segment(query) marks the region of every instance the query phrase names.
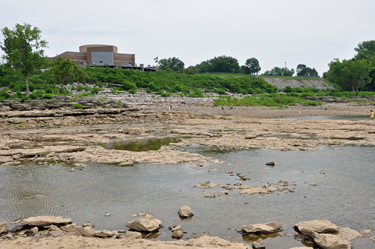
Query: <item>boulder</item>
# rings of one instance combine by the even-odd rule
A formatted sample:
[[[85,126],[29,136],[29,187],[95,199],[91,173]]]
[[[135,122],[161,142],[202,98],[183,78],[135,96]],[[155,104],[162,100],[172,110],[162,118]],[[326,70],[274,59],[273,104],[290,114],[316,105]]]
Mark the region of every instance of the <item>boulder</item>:
[[[93,228],[96,226],[90,222],[86,222],[81,226],[84,228],[88,227]]]
[[[87,237],[92,237],[92,234],[87,231],[87,230],[80,226],[74,227],[78,230],[76,231],[79,231],[82,236]]]
[[[31,234],[33,235],[37,234],[39,230],[38,227],[34,227],[30,229]]]
[[[191,212],[191,208],[185,205],[185,206],[180,207],[178,211],[179,216],[183,218],[193,217],[192,216],[194,215],[192,211]]]
[[[358,238],[362,238],[364,236],[361,233],[356,231],[349,228],[339,228],[339,235],[346,240],[351,241]]]
[[[109,238],[114,236],[115,234],[116,236],[116,232],[114,231],[102,230],[104,231],[98,231],[93,234],[94,237],[105,238]]]
[[[346,240],[339,235],[335,234],[331,234],[312,232],[312,237],[314,241],[320,248],[325,249],[350,249],[350,242]]]
[[[8,233],[9,229],[8,230],[7,222],[0,222],[0,235],[3,234],[4,234]]]
[[[267,162],[266,165],[271,166],[275,166],[275,162],[273,161],[269,161],[271,162]]]
[[[265,248],[265,244],[264,240],[260,239],[257,239],[259,240],[253,242],[253,248],[256,249],[265,249],[266,247]]]
[[[146,215],[145,217],[134,221],[128,222],[125,226],[133,230],[141,232],[152,232],[157,230],[161,228],[161,226],[162,222],[154,217],[153,215]]]
[[[334,224],[327,220],[313,220],[311,221],[307,221],[298,223],[294,225],[294,229],[295,227],[300,233],[304,235],[308,235],[312,237],[313,233],[333,233],[338,232],[338,227]]]
[[[196,185],[193,187],[206,189],[211,188],[220,188],[221,186],[215,183],[212,183],[208,181],[206,182],[200,182]]]
[[[251,225],[244,225],[242,229],[243,232],[246,233],[272,233],[278,230],[282,227],[282,225],[274,221],[269,223],[261,224],[262,223]]]
[[[183,233],[182,229],[174,231],[173,230],[172,237],[172,238],[181,239],[183,237]]]
[[[30,226],[36,226],[40,227],[43,226],[58,225],[62,225],[71,224],[72,223],[71,219],[60,216],[38,216],[36,217],[30,217],[21,221],[23,223],[22,224]]]
[[[119,238],[120,239],[142,239],[142,233],[133,231],[126,231],[125,234],[120,235]]]

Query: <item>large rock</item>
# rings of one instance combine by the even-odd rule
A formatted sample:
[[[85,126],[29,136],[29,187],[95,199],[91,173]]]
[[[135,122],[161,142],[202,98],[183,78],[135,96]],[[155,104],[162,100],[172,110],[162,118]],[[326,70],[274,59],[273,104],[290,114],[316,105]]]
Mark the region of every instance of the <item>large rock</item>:
[[[146,215],[145,217],[134,221],[128,222],[125,226],[133,230],[141,232],[152,232],[157,230],[161,228],[161,226],[162,222],[154,217],[153,215]]]
[[[313,231],[312,236],[314,240],[314,241],[320,248],[325,249],[350,249],[350,242],[346,240],[339,235],[335,234],[321,234]]]
[[[181,239],[183,236],[183,231],[181,225],[179,225],[172,228],[172,238]]]
[[[257,239],[259,240],[253,242],[253,248],[256,249],[265,249],[266,247],[265,248],[265,244],[264,240],[260,239]]]
[[[180,207],[178,211],[179,216],[183,218],[187,218],[192,216],[194,215],[190,207],[189,207],[185,205],[185,206]]]
[[[8,230],[7,222],[0,222],[0,234],[8,233],[9,229]]]
[[[273,221],[268,223],[262,224],[261,223],[252,225],[244,225],[242,229],[244,233],[272,233],[278,230],[283,226],[277,222]]]
[[[35,217],[32,217],[25,219],[22,220],[22,224],[30,226],[39,226],[37,227],[43,226],[58,225],[62,225],[71,224],[72,222],[72,220],[71,219],[60,216],[39,216]]]
[[[312,237],[313,233],[333,233],[338,232],[338,227],[334,224],[327,220],[313,220],[311,221],[307,221],[298,223],[294,225],[294,229],[295,227],[301,234],[308,235]]]

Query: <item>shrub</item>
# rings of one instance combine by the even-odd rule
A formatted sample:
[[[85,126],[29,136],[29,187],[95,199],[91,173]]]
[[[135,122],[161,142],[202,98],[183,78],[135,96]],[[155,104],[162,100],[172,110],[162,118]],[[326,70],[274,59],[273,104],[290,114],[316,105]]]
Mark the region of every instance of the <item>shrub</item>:
[[[54,96],[56,95],[53,94],[45,94],[41,97],[44,99],[50,99]]]
[[[168,92],[163,92],[161,95],[161,97],[170,97],[172,94]]]
[[[101,92],[102,90],[102,88],[99,88],[95,87],[91,89],[91,93],[94,94],[98,94],[100,90]]]
[[[136,89],[131,89],[127,91],[130,93],[134,94],[138,91]]]
[[[83,109],[83,106],[80,104],[74,104],[73,103],[72,108],[77,109]]]
[[[137,88],[136,84],[133,83],[129,81],[124,79],[122,82],[123,88],[125,90],[135,89]]]

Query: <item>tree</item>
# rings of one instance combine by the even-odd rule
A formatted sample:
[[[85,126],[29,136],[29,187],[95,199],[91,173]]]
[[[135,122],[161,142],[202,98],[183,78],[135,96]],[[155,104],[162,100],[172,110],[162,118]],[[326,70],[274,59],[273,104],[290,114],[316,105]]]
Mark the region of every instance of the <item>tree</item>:
[[[209,67],[210,72],[221,72],[234,73],[238,73],[240,69],[240,67],[237,59],[236,59],[232,57],[223,55],[223,56],[214,57],[214,58],[207,61],[210,66]]]
[[[17,24],[13,30],[6,27],[2,29],[2,31],[4,38],[4,42],[0,44],[1,49],[6,53],[2,57],[6,62],[7,66],[9,66],[15,69],[20,72],[24,76],[26,83],[26,95],[29,96],[30,94],[28,79],[28,77],[38,71],[46,64],[46,60],[44,56],[44,52],[43,48],[47,48],[47,43],[45,40],[41,40],[41,31],[36,27],[32,28],[30,24],[23,23],[23,25]]]
[[[365,86],[371,82],[371,78],[368,73],[373,69],[373,66],[364,59],[358,60],[343,60],[341,63],[337,58],[334,62],[329,63],[330,69],[326,76],[330,79],[341,86],[344,90],[352,88],[351,89],[356,97],[358,94],[359,88]]]
[[[369,41],[364,41],[358,44],[358,45],[359,46],[354,49],[357,53],[355,56],[355,59],[368,59],[372,56],[375,56],[375,40],[371,40]]]
[[[263,75],[278,76],[293,76],[294,72],[294,69],[290,69],[290,71],[288,68],[284,68],[274,67],[273,69],[265,71]]]
[[[299,64],[296,70],[298,78],[299,77],[317,77],[319,76],[318,73],[315,68],[312,69],[303,64]]]
[[[52,67],[51,69],[56,78],[61,82],[61,92],[63,95],[64,91],[64,82],[71,82],[80,79],[84,79],[88,77],[86,73],[79,69],[77,63],[68,59],[63,59],[60,55],[60,57],[56,58],[58,59],[52,63]]]
[[[244,70],[246,74],[258,74],[258,73],[261,69],[260,64],[259,66],[259,61],[255,58],[250,58],[246,60]]]
[[[176,72],[181,72],[182,74],[184,67],[184,62],[183,62],[179,59],[175,57],[171,57],[173,58],[163,59],[162,58],[159,62],[159,68],[163,70],[166,70],[167,68],[171,69]]]

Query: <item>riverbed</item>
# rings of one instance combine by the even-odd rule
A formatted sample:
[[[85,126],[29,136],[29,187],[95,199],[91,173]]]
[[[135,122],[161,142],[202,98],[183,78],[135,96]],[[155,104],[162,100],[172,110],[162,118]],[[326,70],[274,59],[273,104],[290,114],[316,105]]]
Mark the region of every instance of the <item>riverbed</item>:
[[[375,228],[375,201],[372,197],[375,190],[373,179],[375,172],[373,155],[374,147],[337,147],[329,146],[319,147],[317,151],[282,151],[263,149],[251,149],[243,151],[223,151],[212,147],[192,145],[185,150],[224,161],[224,164],[205,163],[201,168],[191,164],[136,164],[131,167],[120,167],[114,164],[105,164],[91,163],[85,166],[76,167],[74,172],[70,172],[71,164],[39,165],[31,161],[20,165],[4,165],[0,167],[0,220],[12,221],[23,218],[40,215],[60,215],[68,217],[79,224],[89,221],[96,225],[95,229],[122,230],[127,221],[134,220],[130,216],[140,212],[152,210],[156,218],[160,219],[165,227],[150,238],[161,240],[171,240],[171,233],[167,227],[180,224],[185,232],[184,239],[193,238],[195,233],[202,235],[207,234],[238,242],[248,243],[256,239],[236,233],[243,225],[276,221],[285,225],[283,231],[285,235],[295,235],[292,224],[306,220],[327,219],[341,227],[348,227],[355,230]],[[295,182],[295,186],[290,186],[287,190],[265,195],[240,195],[238,189],[231,190],[228,195],[217,192],[225,189],[220,188],[208,189],[201,189],[193,187],[196,183],[209,181],[224,186],[233,186],[237,184],[261,186],[281,181]],[[293,246],[302,246],[301,242],[293,237],[272,235],[264,238],[267,248],[289,248]],[[181,220],[177,214],[178,208],[186,204],[192,208],[194,215],[191,219]],[[374,243],[366,239],[354,240],[353,247],[357,249],[374,248]],[[243,181],[236,173],[244,175],[251,180]],[[276,165],[272,167],[265,165],[270,161],[275,161]],[[204,199],[203,195],[217,197]],[[109,212],[111,216],[104,216]]]

